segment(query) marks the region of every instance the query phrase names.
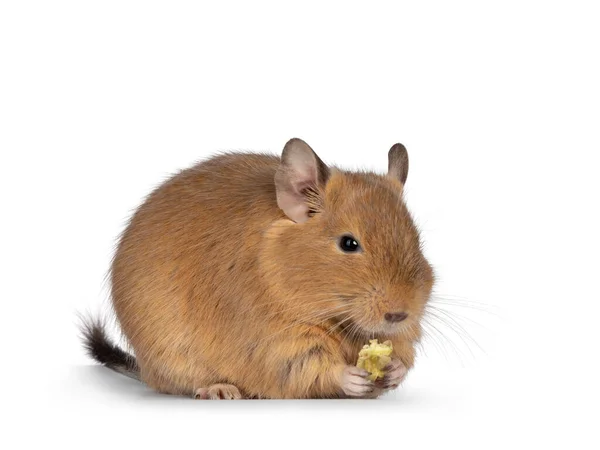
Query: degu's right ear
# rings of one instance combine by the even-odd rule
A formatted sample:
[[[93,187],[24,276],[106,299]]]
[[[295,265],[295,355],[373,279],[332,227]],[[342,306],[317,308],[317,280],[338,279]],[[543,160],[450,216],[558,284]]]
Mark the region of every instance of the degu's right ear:
[[[324,187],[329,176],[329,170],[307,143],[300,139],[294,138],[287,142],[283,150],[280,164],[275,175],[275,183],[278,207],[292,220],[298,223],[305,222],[309,217],[310,208],[308,200],[310,195],[314,196]]]
[[[406,148],[402,144],[398,143],[391,147],[388,154],[388,175],[397,179],[403,184],[405,184],[407,179],[409,164],[408,154]]]

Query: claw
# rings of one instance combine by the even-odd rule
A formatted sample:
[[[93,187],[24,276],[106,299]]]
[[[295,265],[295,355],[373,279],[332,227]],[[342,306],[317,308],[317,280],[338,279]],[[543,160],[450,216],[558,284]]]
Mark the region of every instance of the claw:
[[[383,369],[385,373],[384,377],[376,381],[376,386],[382,389],[395,389],[403,380],[406,375],[407,370],[403,363],[399,359],[395,359],[387,365]]]
[[[226,400],[241,399],[242,397],[239,391],[236,386],[229,384],[216,384],[206,388],[200,388],[195,391],[194,396],[195,399]]]
[[[358,368],[354,366],[346,366],[343,371],[341,383],[341,386],[345,394],[351,397],[365,397],[374,392],[375,386],[372,381],[367,379],[369,372],[363,369]]]

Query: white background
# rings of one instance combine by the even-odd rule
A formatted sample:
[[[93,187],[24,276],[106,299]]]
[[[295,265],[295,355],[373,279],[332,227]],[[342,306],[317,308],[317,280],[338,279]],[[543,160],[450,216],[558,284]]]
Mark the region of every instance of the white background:
[[[599,12],[593,2],[464,2],[233,2],[78,1],[30,2],[26,0],[0,3],[1,291],[0,335],[3,426],[3,448],[253,448],[535,448],[552,444],[570,448],[598,448],[599,361],[598,216],[600,126]],[[448,325],[438,327],[444,338],[426,340],[416,367],[398,392],[378,401],[203,402],[154,394],[144,387],[90,363],[77,342],[76,311],[104,311],[108,300],[104,280],[118,232],[145,194],[172,173],[220,150],[240,149],[277,152],[293,136],[304,138],[327,163],[385,171],[387,149],[398,140],[408,147],[411,161],[406,200],[421,228],[427,253],[439,276],[438,295],[460,299],[447,306],[466,330],[455,334]]]

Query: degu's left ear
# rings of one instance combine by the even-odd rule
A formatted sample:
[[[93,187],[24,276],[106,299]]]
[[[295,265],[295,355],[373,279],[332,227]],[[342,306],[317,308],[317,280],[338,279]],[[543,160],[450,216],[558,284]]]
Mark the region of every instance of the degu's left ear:
[[[278,205],[291,220],[298,223],[304,222],[309,218],[310,208],[309,204],[310,196],[314,197],[325,185],[329,176],[329,170],[307,143],[300,139],[295,138],[288,141],[283,150],[280,164],[275,175],[275,182],[277,201]]]
[[[408,174],[409,162],[407,150],[402,144],[398,143],[391,147],[388,154],[388,175],[397,179],[403,184],[405,184]]]

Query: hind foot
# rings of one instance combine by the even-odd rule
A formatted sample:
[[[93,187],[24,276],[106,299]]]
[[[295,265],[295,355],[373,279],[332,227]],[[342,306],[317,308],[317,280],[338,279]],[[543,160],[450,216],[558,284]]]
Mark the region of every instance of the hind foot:
[[[197,389],[194,393],[194,399],[204,399],[217,400],[224,399],[226,400],[241,399],[242,395],[235,385],[228,384],[215,384],[207,388],[201,388]]]

